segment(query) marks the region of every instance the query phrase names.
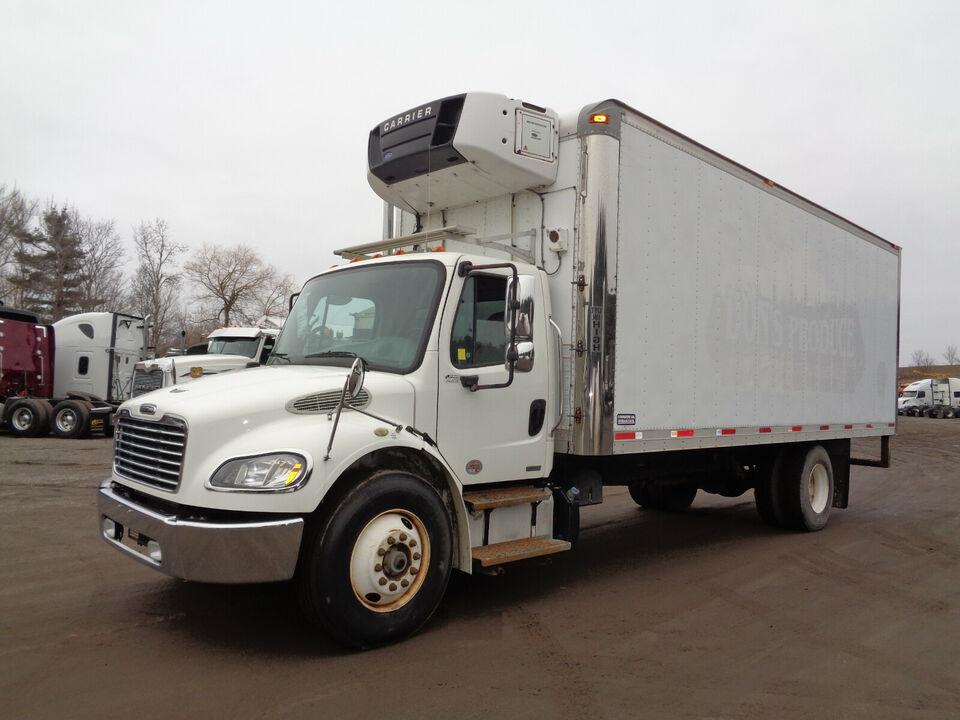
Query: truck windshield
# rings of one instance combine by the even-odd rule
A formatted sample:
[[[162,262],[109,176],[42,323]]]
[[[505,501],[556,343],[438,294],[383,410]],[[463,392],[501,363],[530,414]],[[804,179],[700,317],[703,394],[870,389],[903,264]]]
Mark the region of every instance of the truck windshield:
[[[252,358],[256,355],[257,350],[259,346],[259,338],[225,337],[219,337],[209,340],[207,351],[210,354],[221,354],[241,356]]]
[[[915,391],[905,391],[902,393],[902,397],[908,398],[912,398],[917,396],[917,392]]]
[[[439,302],[445,274],[441,263],[429,260],[352,267],[316,277],[307,282],[282,330],[269,363],[315,364],[345,366],[351,364],[354,355],[364,358],[371,369],[397,373],[408,373],[417,368],[421,362]]]

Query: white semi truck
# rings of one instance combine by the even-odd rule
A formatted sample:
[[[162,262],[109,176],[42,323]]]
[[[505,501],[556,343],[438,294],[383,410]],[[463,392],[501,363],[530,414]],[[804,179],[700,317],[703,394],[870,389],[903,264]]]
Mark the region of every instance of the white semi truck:
[[[195,379],[261,364],[266,361],[280,331],[275,327],[230,327],[214,330],[207,337],[206,352],[202,354],[175,355],[147,360],[137,363],[133,378],[133,397],[138,397],[159,388],[187,382]]]
[[[337,252],[351,262],[322,272],[305,283],[266,366],[160,390],[120,408],[112,474],[99,489],[100,532],[110,545],[155,570],[192,581],[239,583],[295,579],[305,615],[347,644],[364,647],[401,638],[421,627],[440,602],[452,569],[469,572],[569,550],[577,540],[581,508],[602,502],[605,486],[625,486],[644,509],[681,511],[702,491],[734,497],[753,490],[761,518],[771,525],[804,531],[822,530],[834,508],[847,507],[851,464],[889,465],[889,438],[895,432],[900,248],[613,99],[567,115],[497,94],[467,93],[420,105],[379,123],[369,135],[369,182],[386,203],[383,239]],[[879,438],[880,459],[850,459],[851,438]]]
[[[899,395],[897,408],[899,414],[918,416],[949,418],[960,416],[960,379],[951,377],[921,379],[907,385]]]

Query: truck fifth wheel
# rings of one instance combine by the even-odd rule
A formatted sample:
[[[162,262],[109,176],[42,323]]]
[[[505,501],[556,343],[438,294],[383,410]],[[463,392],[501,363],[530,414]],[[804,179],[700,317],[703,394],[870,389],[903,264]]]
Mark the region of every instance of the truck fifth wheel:
[[[306,616],[346,643],[363,648],[401,638],[418,629],[438,606],[452,570],[467,572],[568,550],[577,540],[581,508],[602,502],[604,486],[626,485],[636,503],[654,512],[683,512],[701,491],[735,497],[753,490],[761,519],[772,525],[802,531],[822,530],[834,509],[847,507],[851,464],[889,464],[889,437],[895,432],[900,248],[613,99],[568,115],[501,95],[467,92],[418,106],[382,121],[368,135],[368,182],[385,203],[382,239],[337,251],[347,263],[320,273],[303,286],[266,366],[158,390],[119,408],[112,475],[98,490],[102,537],[131,558],[168,575],[203,582],[238,583],[295,580]],[[851,460],[850,440],[878,437],[880,460]]]

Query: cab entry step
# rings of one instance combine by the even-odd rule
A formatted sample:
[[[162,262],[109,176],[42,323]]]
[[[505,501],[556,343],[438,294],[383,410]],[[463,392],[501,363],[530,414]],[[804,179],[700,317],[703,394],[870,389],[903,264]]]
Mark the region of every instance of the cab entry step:
[[[567,541],[545,537],[536,537],[509,541],[489,545],[479,546],[472,548],[472,559],[478,561],[482,567],[488,567],[531,558],[543,556],[565,551],[571,549],[571,543]]]
[[[546,488],[524,486],[474,491],[464,493],[463,498],[468,507],[474,511],[480,511],[504,507],[540,502],[550,497],[550,491]]]

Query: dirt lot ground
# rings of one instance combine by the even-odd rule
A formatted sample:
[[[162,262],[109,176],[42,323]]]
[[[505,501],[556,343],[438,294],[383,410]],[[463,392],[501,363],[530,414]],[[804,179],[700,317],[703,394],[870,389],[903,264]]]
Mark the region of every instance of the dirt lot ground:
[[[605,504],[585,511],[582,540],[575,552],[510,568],[504,577],[455,576],[442,609],[421,634],[399,645],[364,653],[343,652],[301,621],[289,586],[209,587],[170,580],[120,556],[99,539],[93,489],[109,470],[109,441],[0,440],[0,718],[348,718],[626,718],[960,718],[960,421],[905,418],[893,446],[894,470],[855,469],[849,510],[836,511],[826,531],[804,536],[768,529],[756,518],[751,495],[732,500],[703,495],[682,517],[639,511],[622,489],[612,489]]]

